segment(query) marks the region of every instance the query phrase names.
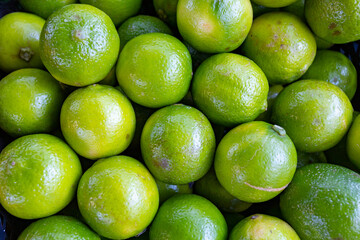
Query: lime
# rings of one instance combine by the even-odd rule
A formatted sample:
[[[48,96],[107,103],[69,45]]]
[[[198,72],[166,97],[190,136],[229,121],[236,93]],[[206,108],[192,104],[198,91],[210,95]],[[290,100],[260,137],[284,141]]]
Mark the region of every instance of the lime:
[[[157,186],[159,191],[160,203],[161,204],[171,197],[177,194],[188,193],[192,193],[193,191],[193,187],[192,189],[193,183],[185,184],[181,184],[175,185],[177,184],[171,184],[165,183],[159,180],[155,179]]]
[[[346,168],[335,165],[323,163],[318,163],[305,166],[297,170],[292,182],[281,196],[280,203],[280,207],[285,219],[296,231],[301,239],[323,240],[326,239],[360,239],[360,227],[358,223],[360,216],[360,208],[359,204],[360,198],[359,194],[360,184],[360,175]]]
[[[251,203],[244,202],[240,200],[233,196],[225,190],[223,186],[218,181],[213,168],[212,167],[205,176],[197,181],[196,181],[194,185],[195,193],[204,197],[211,201],[214,204],[221,210],[227,212],[241,212],[247,210],[251,205]]]
[[[76,191],[77,185],[82,173],[80,162],[77,156],[70,147],[58,138],[47,134],[34,134],[21,137],[15,140],[5,147],[0,154],[0,203],[9,213],[19,218],[28,219],[32,219],[46,217],[55,214],[66,206],[72,199]]]
[[[78,220],[72,217],[57,215],[59,216],[53,216],[39,220],[29,225],[21,234],[18,238],[18,240],[56,240],[71,239],[78,240],[82,239],[91,240],[100,240],[100,237],[89,229],[87,226]]]
[[[311,64],[315,57],[316,51],[316,44],[314,36],[306,25],[299,18],[292,14],[285,12],[270,12],[262,15],[255,19],[247,38],[242,46],[243,53],[255,62],[264,72],[268,79],[269,83],[273,85],[278,84],[287,84],[298,79],[304,74]]]
[[[123,49],[120,54],[116,69],[117,78],[120,86],[131,100],[146,107],[158,108],[178,102],[185,96],[189,89],[192,75],[191,57],[186,47],[176,38],[167,34],[161,33],[148,33],[136,37],[128,42]]]
[[[159,196],[157,187],[154,179],[147,169],[138,161],[130,157],[124,156],[115,156],[108,158],[102,159],[97,162],[83,174],[80,181],[77,194],[79,207],[81,213],[91,228],[104,237],[114,239],[126,239],[134,236],[142,232],[150,223],[154,217],[157,211],[159,203]]]
[[[271,113],[272,107],[275,101],[275,100],[279,94],[284,88],[282,85],[274,85],[269,88],[269,91],[267,99],[267,107],[266,111],[260,114],[256,119],[257,121],[261,121],[270,122],[271,117]]]
[[[331,83],[337,86],[343,90],[349,98],[350,100],[354,97],[357,87],[357,73],[356,69],[350,60],[346,56],[341,53],[336,51],[326,50],[320,50],[317,54],[312,64],[307,71],[302,77],[302,79],[312,79],[323,80],[327,82]]]
[[[305,166],[309,164],[318,163],[326,163],[327,161],[326,156],[324,152],[318,152],[308,153],[300,151],[297,151],[297,168],[299,168]]]
[[[193,194],[180,194],[172,197],[165,202],[160,208],[150,228],[150,240],[184,240],[182,239],[191,240],[206,239],[217,240],[225,240],[227,236],[227,224],[221,212],[208,200],[200,196]]]
[[[180,104],[176,104],[162,108],[150,116],[143,129],[141,137],[141,151],[145,162],[151,173],[158,179],[166,183],[175,184],[185,184],[199,179],[205,175],[212,165],[216,142],[214,132],[210,123],[206,117],[198,110],[192,107]]]
[[[266,77],[262,70],[251,60],[238,54],[228,53],[224,53],[215,55],[207,59],[200,65],[195,74],[192,85],[192,92],[193,100],[200,110],[204,112],[211,122],[221,125],[228,126],[233,126],[245,122],[254,120],[258,115],[266,110],[267,106],[267,98],[269,87]]]
[[[260,5],[271,8],[275,8],[284,7],[289,5],[292,4],[298,0],[251,0],[255,3],[259,5]]]
[[[54,12],[60,8],[66,5],[75,3],[78,1],[76,0],[19,0],[19,2],[24,9],[25,10],[29,12],[31,12],[45,19],[47,18]]]
[[[250,0],[230,0],[226,1],[210,0],[179,0],[177,7],[177,23],[178,29],[182,37],[196,49],[202,52],[212,53],[229,52],[239,47],[245,39],[251,27],[253,17]]]
[[[230,235],[229,240],[265,240],[269,239],[284,240],[300,240],[300,238],[292,227],[281,219],[275,217],[262,214],[254,214],[240,221],[233,229]]]
[[[353,109],[351,103],[345,93],[339,88],[330,83],[324,81],[308,80],[300,80],[286,87],[279,95],[275,101],[272,111],[272,121],[285,129],[298,150],[306,152],[315,152],[324,151],[336,145],[346,133],[350,126],[352,119]]]
[[[178,0],[153,0],[153,4],[156,12],[160,19],[161,19],[169,24],[173,27],[176,27],[176,15]]]
[[[101,81],[110,71],[115,64],[118,56],[120,44],[119,36],[114,25],[109,17],[102,11],[92,6],[84,4],[69,4],[58,10],[47,19],[40,36],[40,55],[43,62],[48,71],[59,81],[72,86],[84,86]]]
[[[321,0],[305,0],[305,17],[310,27],[317,36],[329,42],[337,44],[341,44],[355,41],[360,39],[360,9],[358,0],[329,0],[325,1]]]
[[[132,39],[140,35],[148,33],[157,32],[169,34],[170,34],[171,36],[172,32],[170,29],[164,22],[157,18],[152,16],[142,15],[138,15],[134,17],[132,17],[127,20],[119,27],[118,31],[121,41],[120,50],[122,50],[126,43]]]
[[[357,116],[354,121],[348,133],[346,144],[346,148],[348,156],[351,162],[354,163],[360,170],[360,116]]]
[[[59,83],[48,73],[42,70],[29,68],[17,70],[4,77],[0,82],[0,127],[10,135],[13,136],[21,136],[34,133],[49,132],[58,127],[60,111],[65,95]]]
[[[74,150],[80,155],[89,159],[96,159],[116,155],[125,150],[129,145],[134,135],[135,127],[135,114],[132,106],[129,100],[119,91],[113,87],[105,85],[94,84],[87,87],[78,89],[69,95],[62,106],[60,118],[61,129],[65,139]]]
[[[88,4],[96,7],[104,12],[112,19],[113,23],[117,26],[130,17],[136,15],[140,9],[142,2],[142,0],[100,0],[102,1],[94,0],[80,0],[80,2],[84,4]]]
[[[287,135],[284,129],[279,126],[259,121],[255,121],[240,125],[228,132],[220,142],[216,151],[214,164],[216,175],[221,185],[231,194],[240,200],[252,203],[270,200],[282,192],[289,184],[296,170],[297,158],[296,150],[291,140]]]
[[[15,12],[6,15],[0,19],[0,68],[2,71],[9,72],[23,68],[42,68],[43,64],[40,58],[39,49],[39,44],[40,34],[45,22],[45,20],[33,14],[19,12]]]

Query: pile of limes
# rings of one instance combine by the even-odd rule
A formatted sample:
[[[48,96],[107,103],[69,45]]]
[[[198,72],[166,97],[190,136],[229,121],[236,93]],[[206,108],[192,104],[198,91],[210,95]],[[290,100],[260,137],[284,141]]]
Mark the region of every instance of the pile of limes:
[[[0,124],[3,146],[0,155],[0,209],[8,218],[7,239],[31,240],[40,239],[60,239],[234,240],[355,240],[360,238],[360,129],[357,97],[357,69],[345,55],[331,47],[360,40],[360,1],[353,0],[82,0],[19,0],[19,11],[4,15],[0,20],[0,69],[3,77],[0,81]]]

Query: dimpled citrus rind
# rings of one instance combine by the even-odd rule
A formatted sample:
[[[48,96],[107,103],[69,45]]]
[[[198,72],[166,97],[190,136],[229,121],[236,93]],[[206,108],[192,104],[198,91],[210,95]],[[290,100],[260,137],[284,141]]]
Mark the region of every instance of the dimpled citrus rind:
[[[305,3],[305,15],[307,22],[315,34],[321,38],[333,44],[342,44],[360,40],[360,9],[358,0],[331,0],[327,1],[317,0],[307,0]]]
[[[289,184],[295,172],[297,163],[297,156],[295,146],[283,128],[265,122],[255,121],[240,125],[232,129],[223,137],[216,150],[214,166],[217,177],[220,183],[230,194],[243,201],[251,203],[262,202],[270,200],[282,192]]]
[[[208,58],[201,64],[195,73],[192,85],[192,97],[197,107],[208,117],[211,122],[225,126],[234,126],[238,124],[254,120],[258,115],[266,110],[267,106],[267,96],[269,89],[269,85],[265,75],[261,69],[251,60],[238,54],[228,53],[221,53]]]
[[[150,228],[149,237],[150,235],[150,240],[180,240],[184,239],[191,240],[206,239],[225,240],[227,236],[227,227],[225,219],[219,210],[207,199],[194,194],[180,194],[172,197],[162,204]]]
[[[242,46],[243,54],[255,62],[264,72],[268,80],[271,85],[280,84],[288,84],[300,78],[308,69],[315,58],[316,50],[316,41],[310,29],[296,16],[290,13],[284,12],[270,12],[262,15],[255,19],[248,36]]]
[[[60,113],[60,123],[63,136],[71,147],[80,155],[88,159],[94,160],[119,154],[129,146],[134,135],[136,123],[135,113],[130,101],[120,91],[113,87],[105,85],[94,84],[84,88],[80,88],[71,93],[65,100]]]
[[[249,0],[210,1],[206,0],[179,0],[177,7],[177,26],[182,37],[196,49],[201,52],[212,53],[229,52],[239,47],[247,36],[251,26],[253,17],[251,4]]]
[[[40,55],[43,62],[48,71],[59,81],[66,84],[79,87],[89,85],[100,81],[105,78],[115,64],[118,56],[120,45],[120,40],[116,29],[110,18],[102,11],[92,6],[85,4],[69,4],[58,10],[47,19],[40,36]]]
[[[120,54],[116,69],[116,73],[119,84],[129,98],[136,103],[143,106],[153,108],[158,108],[179,102],[185,96],[189,89],[192,76],[192,63],[190,54],[184,44],[176,38],[167,34],[161,33],[148,33],[136,37],[128,42],[123,49]]]
[[[99,160],[90,168],[84,173],[80,181],[77,194],[78,203],[80,211],[89,226],[99,234],[107,238],[116,239],[126,239],[141,233],[152,221],[157,211],[159,204],[159,195],[155,180],[147,169],[138,161],[130,157],[124,156],[116,156]]]
[[[315,152],[324,151],[336,145],[346,133],[349,128],[352,121],[353,109],[350,101],[344,92],[336,86],[328,82],[315,80],[300,80],[286,87],[279,95],[275,101],[272,111],[272,121],[277,124],[283,127],[294,143],[298,150],[306,152]]]
[[[45,132],[49,132],[53,130],[58,126],[60,111],[65,95],[59,83],[48,73],[42,70],[38,69],[25,68],[25,69],[16,70],[0,80],[0,127],[11,136],[20,136],[37,133]]]
[[[13,141],[3,149],[0,155],[0,204],[11,214],[19,218],[26,219],[33,219],[45,217],[55,214],[62,209],[73,199],[77,186],[79,180],[82,174],[81,164],[77,156],[72,149],[61,140],[54,136],[46,134],[34,134],[21,137]]]
[[[215,135],[211,125],[205,115],[195,108],[185,105],[177,104],[163,108],[152,114],[145,124],[141,137],[141,152],[146,165],[154,176],[161,181],[172,184],[186,184],[197,180],[204,176],[211,167],[216,146]]]

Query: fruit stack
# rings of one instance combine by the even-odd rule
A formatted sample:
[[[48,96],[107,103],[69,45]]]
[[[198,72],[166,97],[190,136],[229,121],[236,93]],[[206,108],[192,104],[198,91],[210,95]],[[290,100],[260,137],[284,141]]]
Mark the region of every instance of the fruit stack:
[[[360,127],[358,81],[359,53],[356,41],[360,40],[360,2],[356,0],[184,0],[8,0],[0,2],[0,135],[0,239],[73,239],[236,240],[289,240],[360,239]]]

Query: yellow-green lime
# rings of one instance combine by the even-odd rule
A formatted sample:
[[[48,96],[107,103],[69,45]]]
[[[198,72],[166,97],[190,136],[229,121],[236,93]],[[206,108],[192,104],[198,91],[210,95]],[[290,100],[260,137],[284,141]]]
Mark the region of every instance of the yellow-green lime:
[[[6,15],[0,19],[0,69],[5,72],[9,72],[23,68],[42,68],[43,64],[40,57],[39,42],[41,31],[45,23],[45,20],[33,14],[21,12],[15,12]]]
[[[349,99],[343,91],[338,87],[328,82],[315,80],[300,80],[286,87],[279,95],[275,101],[272,111],[272,121],[277,124],[283,127],[294,143],[298,150],[306,152],[315,152],[324,151],[336,145],[342,138],[348,130],[352,121],[353,108]]]
[[[228,192],[224,188],[217,179],[215,172],[213,168],[211,168],[206,175],[202,178],[195,182],[194,187],[195,193],[208,199],[214,204],[221,210],[227,212],[241,212],[247,210],[252,204],[240,200],[233,196]]]
[[[123,22],[130,17],[136,15],[140,9],[142,2],[142,0],[100,0],[102,1],[94,0],[80,0],[80,3],[87,4],[94,6],[98,8],[104,12],[112,19],[113,23],[117,26]]]
[[[55,214],[66,206],[74,197],[78,182],[82,174],[81,164],[77,156],[72,149],[61,140],[54,136],[46,134],[34,134],[21,137],[15,140],[5,147],[0,154],[0,203],[9,213],[19,218],[28,219],[33,219],[46,217]]]
[[[229,53],[222,53],[210,57],[203,62],[196,71],[194,77],[192,85],[192,96],[196,105],[213,123],[225,126],[234,126],[241,123],[254,120],[258,115],[266,110],[267,106],[267,97],[269,89],[268,82],[264,73],[254,62],[247,58],[237,54]]]
[[[175,104],[161,109],[152,114],[146,122],[141,135],[141,150],[144,161],[152,174],[161,181],[172,184],[186,184],[197,180],[204,176],[211,167],[215,150],[215,135],[211,125],[205,115],[195,108],[180,104]]]
[[[289,184],[295,172],[297,163],[297,155],[295,147],[289,136],[286,133],[284,129],[279,126],[259,121],[255,121],[240,125],[234,128],[227,133],[220,142],[216,151],[214,166],[217,178],[222,186],[233,196],[243,201],[252,203],[268,201],[282,192]]]
[[[289,5],[292,4],[298,0],[251,0],[255,3],[259,5],[260,5],[271,8],[275,8],[284,7]]]
[[[153,0],[153,4],[156,12],[160,19],[167,23],[173,27],[176,27],[176,16],[178,0]]]
[[[322,50],[317,52],[317,54],[312,64],[307,71],[302,77],[302,79],[313,79],[322,80],[333,84],[337,86],[343,90],[349,98],[350,100],[354,97],[357,87],[357,72],[355,67],[352,63],[346,56],[339,52],[330,50]]]
[[[328,239],[334,240],[337,239],[360,239],[360,227],[358,223],[360,216],[360,208],[359,204],[360,198],[358,190],[360,189],[360,175],[346,168],[336,165],[324,163],[318,163],[305,166],[297,170],[292,182],[280,197],[280,208],[285,220],[293,227],[301,239],[321,240]]]
[[[209,53],[214,53],[229,52],[239,47],[245,39],[250,29],[253,18],[252,9],[250,0],[230,0],[226,1],[208,0],[179,0],[177,7],[177,23],[178,29],[182,37],[192,46],[199,51]]]
[[[150,228],[150,240],[196,240],[200,239],[223,240],[227,240],[227,224],[221,212],[207,199],[194,194],[180,194],[172,197],[165,202],[160,208]]]
[[[282,240],[301,240],[293,228],[287,223],[279,218],[263,214],[254,214],[240,221],[233,229],[229,237],[229,240],[267,240],[271,239]]]
[[[360,39],[360,9],[358,0],[329,0],[325,1],[321,0],[305,0],[305,15],[307,22],[315,34],[319,37],[331,43],[342,44],[355,41]]]
[[[124,156],[116,156],[108,158],[102,159],[94,163],[94,165],[85,172],[81,178],[78,189],[77,196],[80,211],[89,226],[99,234],[107,238],[114,239],[126,239],[141,233],[152,221],[158,209],[159,203],[159,195],[155,180],[147,169],[138,161],[130,157]]]
[[[147,33],[134,38],[127,43],[120,54],[116,69],[117,78],[120,86],[131,100],[143,106],[153,108],[158,108],[179,102],[185,96],[189,89],[192,76],[192,66],[190,53],[182,42],[176,38],[170,35],[162,33]]]
[[[60,8],[66,5],[75,3],[78,1],[76,0],[19,0],[20,5],[24,8],[23,9],[27,11],[35,14],[45,19],[46,19],[54,12]]]
[[[118,34],[114,25],[109,17],[102,11],[92,6],[85,4],[69,4],[58,10],[47,19],[40,36],[40,55],[43,62],[48,71],[60,82],[73,86],[84,86],[101,81],[110,71],[115,64],[119,53],[120,42]]]
[[[264,72],[267,77],[270,84],[287,84],[298,79],[304,74],[311,64],[315,57],[316,51],[316,44],[314,36],[308,27],[296,16],[290,13],[284,12],[271,12],[262,15],[255,19],[248,36],[242,46],[243,53],[255,62]]]
[[[56,215],[36,221],[29,225],[20,235],[17,239],[20,240],[62,240],[66,239],[81,240],[100,240],[100,237],[86,226],[85,224],[74,218],[68,216]]]
[[[126,149],[129,145],[134,135],[136,120],[134,110],[129,100],[119,91],[113,87],[105,85],[94,84],[87,87],[78,89],[71,93],[66,99],[61,109],[60,120],[61,129],[65,139],[74,150],[80,155],[86,158],[95,160],[95,159],[117,155]]]
[[[177,194],[189,193],[193,193],[193,183],[183,184],[171,184],[165,183],[157,179],[155,179],[157,186],[159,191],[160,203],[161,204],[171,197]]]
[[[148,33],[157,32],[164,33],[172,35],[172,32],[170,28],[162,21],[158,18],[152,16],[142,15],[138,15],[128,19],[118,28],[118,32],[121,40],[120,48],[120,52],[121,51],[127,42],[136,37],[140,35]]]
[[[65,98],[65,94],[60,85],[49,73],[39,69],[26,68],[14,71],[5,77],[0,81],[0,128],[1,128],[10,135],[15,137],[29,134],[54,131],[53,130],[58,127],[61,106]]]

